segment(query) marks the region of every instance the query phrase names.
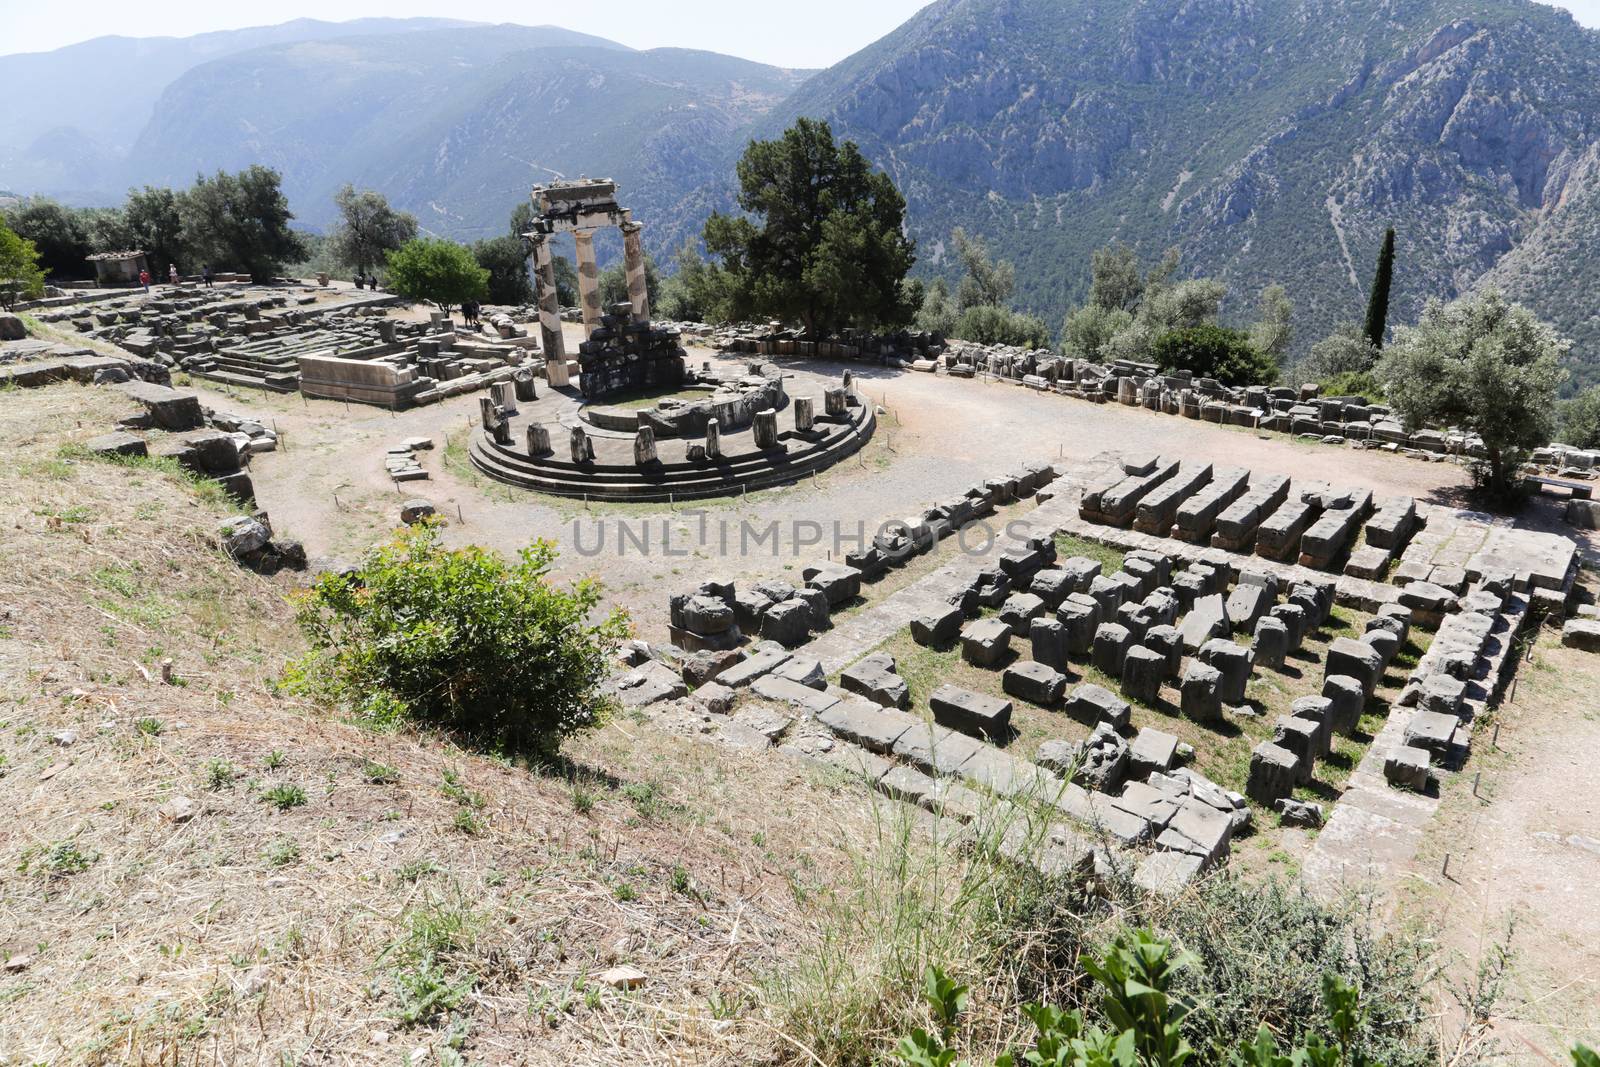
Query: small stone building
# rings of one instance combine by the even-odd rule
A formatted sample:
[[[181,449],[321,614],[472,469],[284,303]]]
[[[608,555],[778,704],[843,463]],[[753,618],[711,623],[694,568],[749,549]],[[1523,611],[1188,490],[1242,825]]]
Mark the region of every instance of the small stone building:
[[[138,283],[140,271],[148,269],[147,255],[141,250],[129,250],[97,253],[86,257],[95,267],[97,283],[103,287],[133,285]]]

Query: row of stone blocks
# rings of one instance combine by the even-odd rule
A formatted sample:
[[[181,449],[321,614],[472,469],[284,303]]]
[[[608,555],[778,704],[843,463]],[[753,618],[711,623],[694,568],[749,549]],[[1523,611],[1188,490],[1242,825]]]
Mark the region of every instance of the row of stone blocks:
[[[1257,386],[1234,388],[1208,378],[1194,378],[1186,372],[1162,374],[1155,365],[1119,360],[1107,365],[1061,357],[1047,351],[1026,352],[967,347],[944,354],[940,361],[951,376],[972,377],[974,368],[1040,390],[1048,390],[1098,403],[1113,402],[1193,419],[1315,438],[1334,444],[1349,440],[1362,444],[1439,455],[1449,453],[1484,454],[1482,440],[1476,436],[1430,429],[1408,430],[1385,405],[1372,405],[1359,396],[1320,397],[1314,384],[1298,390]]]
[[[952,504],[937,506],[921,517],[893,524],[866,548],[847,554],[845,563],[815,562],[802,567],[803,589],[779,579],[757,582],[740,594],[733,583],[707,582],[688,593],[669,597],[670,635],[673,644],[688,651],[734,648],[748,632],[793,648],[826,628],[832,610],[859,597],[862,581],[933,547],[939,539],[959,530],[953,521],[967,522],[1001,504],[1032,495],[1055,478],[1055,471],[1047,465],[1036,465],[1016,475],[990,481]],[[1031,575],[1056,557],[1053,543],[1047,538],[1037,538],[1001,554],[997,568],[983,571],[952,607],[954,627],[959,628],[962,612],[975,610],[979,590],[1009,587],[1010,575]],[[929,625],[947,629],[951,624],[937,619]]]
[[[1274,475],[1255,477],[1241,468],[1215,468],[1207,462],[1183,462],[1163,455],[1126,458],[1116,476],[1083,492],[1079,514],[1085,520],[1218,547],[1319,569],[1333,569],[1348,554],[1346,572],[1365,579],[1380,576],[1417,526],[1417,511],[1413,499],[1402,496],[1375,506],[1370,491],[1339,493],[1317,482],[1293,490],[1288,478]],[[1358,544],[1360,533],[1366,532],[1365,545]]]
[[[1382,606],[1360,639],[1336,638],[1329,646],[1325,659],[1322,695],[1303,697],[1293,703],[1290,714],[1276,720],[1274,738],[1257,746],[1252,755],[1246,792],[1254,801],[1271,806],[1289,797],[1295,787],[1312,781],[1316,761],[1331,752],[1335,734],[1349,736],[1357,730],[1366,706],[1382,682],[1385,670],[1409,637],[1411,614],[1405,607],[1394,604]]]
[[[1225,856],[1233,833],[1250,820],[1245,798],[1223,791],[1199,775],[1177,765],[1181,749],[1175,737],[1160,730],[1142,729],[1128,743],[1129,706],[1098,686],[1082,685],[1072,696],[1078,714],[1098,720],[1090,742],[1083,746],[1046,741],[1033,763],[982,743],[1008,737],[1011,702],[945,684],[928,697],[933,724],[903,711],[905,690],[889,656],[868,656],[842,673],[841,687],[867,699],[833,703],[815,716],[839,737],[876,755],[898,757],[904,765],[883,764],[874,770],[876,787],[889,795],[967,823],[1014,801],[1044,804],[1126,846],[1152,846],[1157,850],[1138,862],[1139,876],[1152,889],[1173,889]],[[1002,799],[995,801],[949,781],[964,778]],[[1114,756],[1093,759],[1114,743]],[[1120,789],[1120,796],[1100,796],[1090,792],[1108,793]]]

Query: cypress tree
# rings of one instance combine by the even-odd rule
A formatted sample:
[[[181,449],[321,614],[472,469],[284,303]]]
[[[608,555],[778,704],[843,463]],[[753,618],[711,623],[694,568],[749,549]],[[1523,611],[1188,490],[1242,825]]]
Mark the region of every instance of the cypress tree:
[[[1386,232],[1370,292],[1364,331],[1374,347],[1382,349],[1384,341],[1394,258],[1395,230],[1389,227]]]

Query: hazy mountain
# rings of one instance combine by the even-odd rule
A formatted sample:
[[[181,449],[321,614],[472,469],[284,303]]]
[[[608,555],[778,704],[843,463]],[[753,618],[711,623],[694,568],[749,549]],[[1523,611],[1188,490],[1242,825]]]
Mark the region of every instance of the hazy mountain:
[[[281,170],[296,215],[313,227],[331,221],[333,192],[346,181],[383,190],[396,205],[415,212],[427,228],[465,238],[503,233],[511,210],[533,183],[557,176],[607,175],[623,183],[625,200],[653,230],[656,245],[683,232],[693,214],[679,203],[710,182],[738,131],[789,94],[803,75],[707,52],[667,49],[638,52],[611,47],[573,46],[549,31],[501,25],[295,43],[261,48],[193,68],[167,89],[132,152],[127,169],[140,180],[184,184],[198,171],[263,162]]]
[[[260,46],[287,41],[325,40],[350,35],[409,32],[470,24],[446,19],[372,19],[336,23],[302,19],[275,25],[182,37],[133,38],[106,36],[47,52],[0,56],[0,97],[8,103],[0,112],[0,183],[93,199],[125,191],[126,185],[116,167],[150,118],[156,99],[171,82],[198,64]],[[575,33],[569,43],[606,43]]]
[[[1053,320],[1085,291],[1089,250],[1117,237],[1153,258],[1171,244],[1182,248],[1184,271],[1219,275],[1235,289],[1230,313],[1244,319],[1263,284],[1282,280],[1295,300],[1302,344],[1360,313],[1384,226],[1398,228],[1395,318],[1412,319],[1428,295],[1451,296],[1486,277],[1503,283],[1570,332],[1600,333],[1588,284],[1600,263],[1600,165],[1600,34],[1580,28],[1564,11],[1513,0],[942,0],[879,42],[810,80],[770,119],[773,129],[798,113],[826,117],[893,173],[907,195],[924,258],[937,261],[953,225],[981,231],[1018,264],[1019,300]]]

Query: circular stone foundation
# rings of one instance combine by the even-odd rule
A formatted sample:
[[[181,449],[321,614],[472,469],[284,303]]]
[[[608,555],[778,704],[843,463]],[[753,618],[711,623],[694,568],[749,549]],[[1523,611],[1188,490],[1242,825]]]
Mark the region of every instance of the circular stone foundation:
[[[608,427],[609,418],[592,419],[596,407],[612,412],[627,410],[585,404],[575,391],[543,390],[537,401],[521,402],[493,428],[474,431],[468,450],[471,463],[484,474],[504,483],[558,496],[606,501],[666,501],[728,496],[792,482],[829,467],[860,450],[876,429],[872,404],[842,387],[800,395],[799,400],[810,402],[814,415],[810,430],[796,428],[797,405],[784,393],[782,379],[766,378],[735,396],[723,397],[747,413],[745,423],[730,430],[719,426],[720,457],[705,457],[705,421],[717,414],[671,412],[673,437],[660,434],[644,417],[637,422],[655,437],[656,460],[642,464],[635,462],[638,431]],[[770,447],[759,447],[756,440],[756,414],[770,411],[777,432]],[[573,432],[580,431],[594,452],[591,461],[573,461]],[[550,451],[532,454],[534,424],[548,433]],[[836,411],[828,414],[826,393],[836,394]],[[775,381],[777,402],[773,407],[771,387]],[[710,400],[690,402],[697,409]]]

